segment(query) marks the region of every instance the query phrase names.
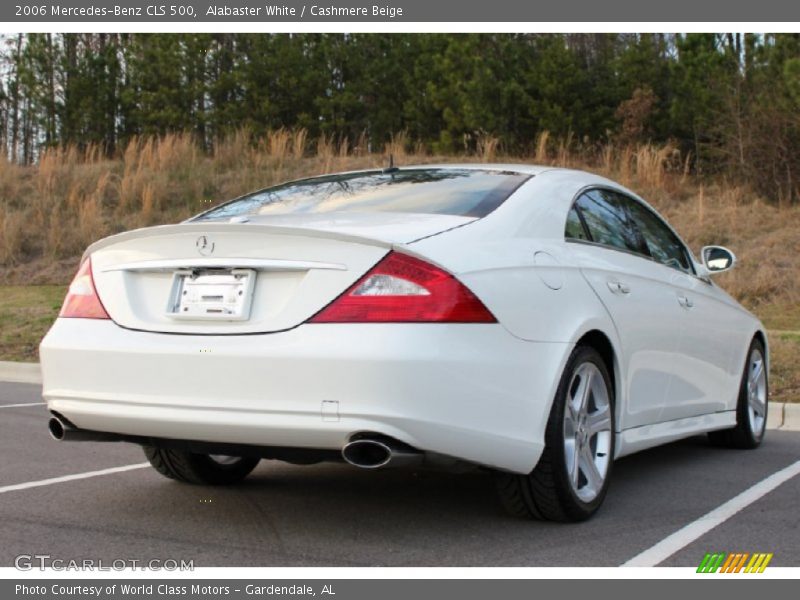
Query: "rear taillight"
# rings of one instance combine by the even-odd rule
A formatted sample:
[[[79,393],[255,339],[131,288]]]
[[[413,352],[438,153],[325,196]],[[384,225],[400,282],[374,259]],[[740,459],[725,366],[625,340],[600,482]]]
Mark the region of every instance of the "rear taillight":
[[[69,318],[110,319],[97,294],[92,275],[91,259],[87,258],[80,267],[78,272],[70,285],[69,289],[58,317]]]
[[[313,323],[417,322],[462,323],[495,323],[496,319],[475,295],[451,274],[422,260],[397,252],[391,252],[343,294],[309,321]]]

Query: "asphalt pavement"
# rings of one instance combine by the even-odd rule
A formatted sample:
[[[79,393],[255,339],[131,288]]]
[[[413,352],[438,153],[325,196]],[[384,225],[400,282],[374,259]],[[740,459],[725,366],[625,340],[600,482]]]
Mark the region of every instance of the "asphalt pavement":
[[[46,427],[48,416],[38,385],[0,383],[0,566],[13,566],[16,555],[38,553],[61,559],[190,560],[197,566],[619,566],[766,478],[800,460],[800,432],[772,431],[756,452],[712,448],[702,436],[623,458],[615,464],[610,491],[600,512],[588,522],[568,525],[519,520],[505,516],[496,500],[491,473],[480,471],[458,474],[424,470],[363,471],[340,463],[300,466],[265,460],[241,485],[225,488],[196,487],[167,480],[148,467],[69,480],[49,479],[144,463],[141,448],[123,443],[67,443],[50,440]],[[772,552],[771,566],[800,566],[800,476],[794,476],[661,562],[670,566],[697,566],[706,552]]]

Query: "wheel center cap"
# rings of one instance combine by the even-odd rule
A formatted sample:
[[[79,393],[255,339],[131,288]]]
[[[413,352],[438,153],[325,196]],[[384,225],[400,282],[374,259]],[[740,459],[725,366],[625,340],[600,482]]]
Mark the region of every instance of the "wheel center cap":
[[[580,425],[577,434],[578,441],[580,445],[585,445],[588,440],[588,436],[584,425]]]

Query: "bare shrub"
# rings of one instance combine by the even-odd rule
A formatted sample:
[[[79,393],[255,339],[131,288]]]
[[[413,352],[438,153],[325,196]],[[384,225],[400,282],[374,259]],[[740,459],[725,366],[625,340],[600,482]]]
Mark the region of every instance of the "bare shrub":
[[[499,139],[496,137],[482,132],[478,137],[476,143],[476,152],[478,157],[481,162],[486,163],[494,162],[496,158]]]

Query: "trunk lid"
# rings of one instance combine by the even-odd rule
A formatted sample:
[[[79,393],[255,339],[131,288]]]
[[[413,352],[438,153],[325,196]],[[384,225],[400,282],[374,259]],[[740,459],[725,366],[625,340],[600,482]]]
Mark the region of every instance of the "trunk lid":
[[[289,329],[305,322],[354,283],[386,254],[395,243],[405,243],[471,222],[473,218],[439,215],[418,215],[385,213],[355,214],[290,215],[265,219],[257,216],[247,223],[193,222],[135,230],[107,238],[90,246],[85,253],[92,256],[92,271],[97,292],[110,318],[122,327],[144,331],[187,334],[239,334],[275,332]]]

